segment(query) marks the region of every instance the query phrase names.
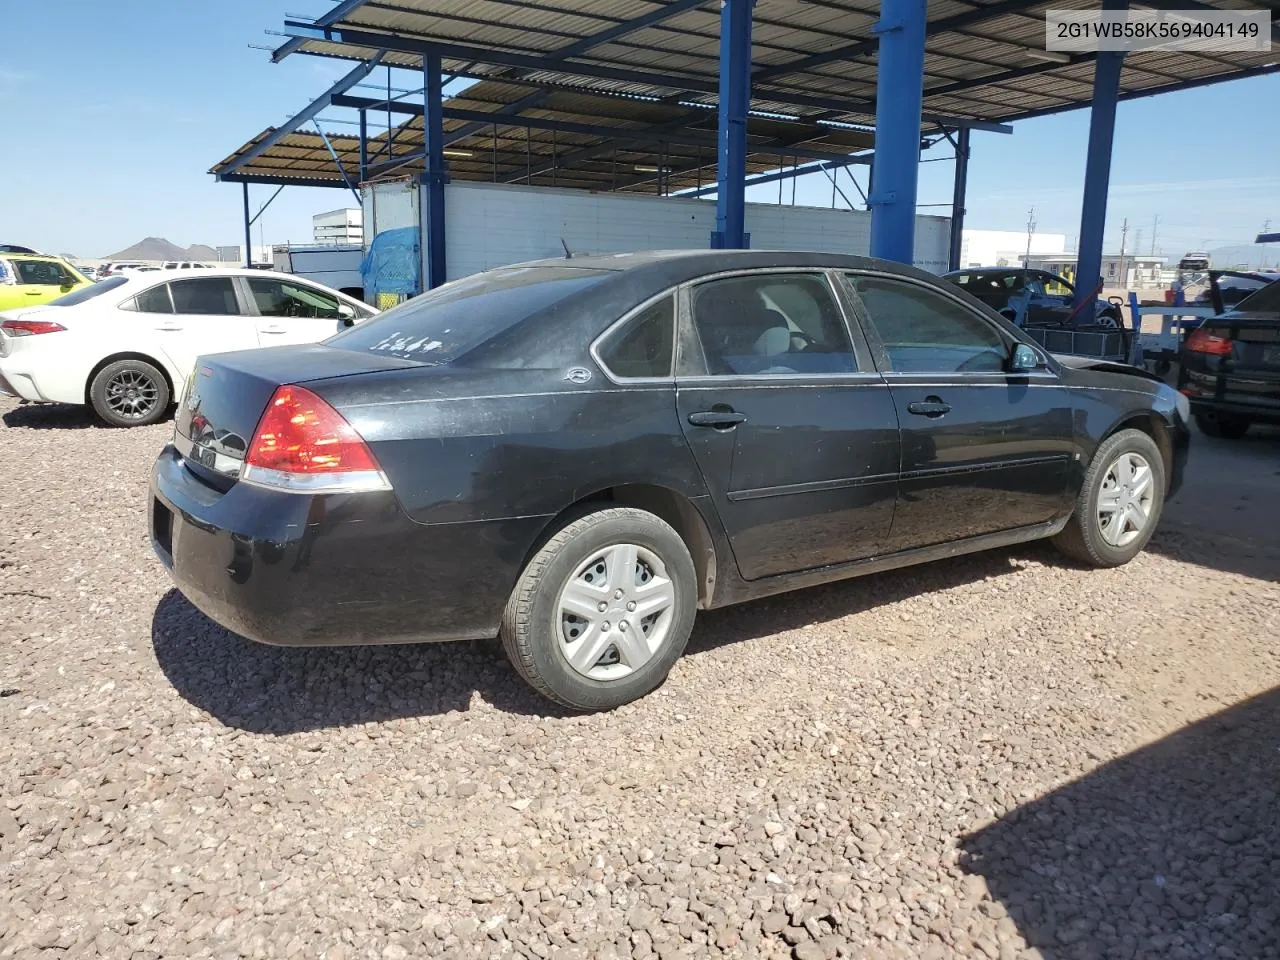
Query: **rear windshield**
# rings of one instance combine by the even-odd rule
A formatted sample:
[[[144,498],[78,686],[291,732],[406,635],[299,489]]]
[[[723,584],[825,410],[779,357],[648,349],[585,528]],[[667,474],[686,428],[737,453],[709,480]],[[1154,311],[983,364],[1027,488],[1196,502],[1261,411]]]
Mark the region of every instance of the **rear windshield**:
[[[517,267],[492,270],[448,283],[330,338],[326,343],[338,348],[388,355],[435,365],[449,363],[530,317],[598,283],[612,272],[564,267]]]
[[[112,276],[100,281],[80,288],[65,295],[50,301],[50,305],[57,306],[74,306],[101,295],[122,284],[128,282],[128,278],[124,276]]]
[[[1277,280],[1241,300],[1234,308],[1239,311],[1280,314],[1280,280]]]

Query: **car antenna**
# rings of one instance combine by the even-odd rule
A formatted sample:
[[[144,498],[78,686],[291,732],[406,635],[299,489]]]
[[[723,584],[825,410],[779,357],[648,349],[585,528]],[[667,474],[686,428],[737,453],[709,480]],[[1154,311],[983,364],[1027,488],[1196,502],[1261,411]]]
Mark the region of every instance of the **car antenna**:
[[[560,238],[563,249],[564,249],[565,253],[565,259],[572,259],[572,253],[569,248],[563,237]]]

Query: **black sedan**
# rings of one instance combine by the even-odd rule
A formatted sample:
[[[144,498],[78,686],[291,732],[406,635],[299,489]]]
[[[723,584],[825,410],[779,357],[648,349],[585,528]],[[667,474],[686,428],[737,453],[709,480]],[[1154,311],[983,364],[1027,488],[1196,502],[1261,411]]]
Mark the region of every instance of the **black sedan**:
[[[1188,397],[1198,426],[1207,435],[1232,439],[1242,438],[1253,423],[1280,423],[1280,279],[1242,298],[1234,308],[1205,321],[1188,335],[1180,351],[1179,390]]]
[[[1063,277],[1041,270],[1016,267],[987,267],[953,271],[944,277],[1012,321],[1016,316],[1011,301],[1017,297],[1027,296],[1026,326],[1094,325],[1118,329],[1123,323],[1121,304],[1115,298],[1111,301],[1096,300],[1093,309],[1077,312],[1073,306],[1074,286]]]
[[[203,357],[179,406],[174,437],[154,466],[151,532],[155,550],[191,602],[231,630],[268,644],[319,645],[501,637],[514,667],[541,693],[572,708],[603,710],[632,700],[659,686],[686,645],[696,611],[932,559],[1051,536],[1070,558],[1096,567],[1123,564],[1144,548],[1180,475],[1189,438],[1184,397],[1136,369],[1047,356],[998,315],[952,285],[917,270],[859,257],[737,251],[636,254],[545,261],[494,270],[448,284],[322,343]]]

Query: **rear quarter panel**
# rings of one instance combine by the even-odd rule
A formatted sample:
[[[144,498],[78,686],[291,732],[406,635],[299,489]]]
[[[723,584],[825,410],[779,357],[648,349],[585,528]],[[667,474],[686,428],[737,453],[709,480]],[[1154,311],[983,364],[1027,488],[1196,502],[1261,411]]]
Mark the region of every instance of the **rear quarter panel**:
[[[462,523],[523,517],[553,517],[575,502],[615,485],[645,483],[664,487],[691,499],[706,495],[701,477],[679,427],[671,384],[616,386],[598,376],[583,386],[564,381],[562,370],[445,372],[418,369],[308,383],[338,409],[369,442],[409,516],[420,523]]]

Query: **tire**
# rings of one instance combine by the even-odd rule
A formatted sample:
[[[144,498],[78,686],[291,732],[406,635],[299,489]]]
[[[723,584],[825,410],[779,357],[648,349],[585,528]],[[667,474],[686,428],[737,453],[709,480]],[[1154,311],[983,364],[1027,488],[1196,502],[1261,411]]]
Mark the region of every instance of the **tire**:
[[[505,608],[500,634],[505,653],[518,673],[539,693],[562,706],[581,711],[605,711],[636,700],[660,686],[686,646],[696,612],[696,573],[689,551],[677,532],[653,514],[633,508],[603,508],[570,521],[539,549],[522,572]],[[640,622],[629,616],[637,603],[656,607],[665,598],[668,603]],[[623,571],[632,557],[632,577],[624,579]],[[609,604],[605,612],[598,611],[599,602]],[[569,659],[577,652],[578,667]]]
[[[1227,415],[1209,414],[1195,414],[1196,426],[1208,437],[1236,440],[1244,437],[1250,426],[1250,421],[1244,418]]]
[[[1065,528],[1052,540],[1058,550],[1070,559],[1091,567],[1106,568],[1123,565],[1143,550],[1158,525],[1164,504],[1166,481],[1164,462],[1158,446],[1150,436],[1136,429],[1125,429],[1111,436],[1100,445],[1086,472],[1073,514]],[[1149,469],[1147,484],[1136,498],[1123,490],[1124,468],[1121,461],[1134,465],[1139,460]],[[1132,518],[1139,514],[1123,509],[1124,503],[1134,503],[1145,512],[1146,520],[1140,526]],[[1118,511],[1107,511],[1105,522],[1099,507],[1108,502],[1115,502],[1123,507]]]
[[[165,418],[171,399],[171,392],[164,374],[151,363],[134,359],[125,359],[108,364],[93,377],[88,392],[91,406],[99,418],[109,425],[117,427],[129,427],[149,425]]]

